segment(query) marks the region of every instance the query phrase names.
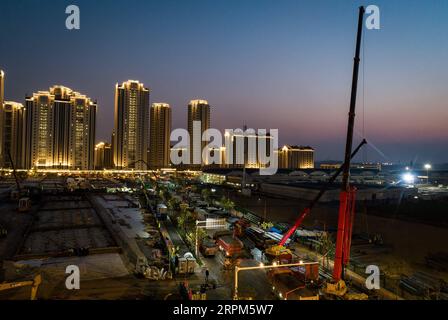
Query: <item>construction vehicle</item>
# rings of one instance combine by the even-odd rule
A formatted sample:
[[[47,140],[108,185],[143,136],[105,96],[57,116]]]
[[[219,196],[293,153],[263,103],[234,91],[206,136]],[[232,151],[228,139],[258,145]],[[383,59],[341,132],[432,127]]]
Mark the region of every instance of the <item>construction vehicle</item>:
[[[249,227],[250,227],[250,222],[247,220],[243,218],[241,219],[239,219],[234,225],[234,236],[239,237],[243,236],[245,234],[245,230]]]
[[[243,249],[244,245],[238,238],[234,238],[233,236],[222,236],[217,240],[217,244],[220,250],[224,253],[226,257],[232,257],[234,258],[239,256]]]
[[[42,279],[40,274],[39,273],[33,280],[27,281],[16,282],[6,283],[0,283],[0,291],[11,289],[28,286],[31,286],[31,294],[30,299],[32,300],[36,300],[37,296],[37,292],[39,287],[42,282]]]
[[[344,163],[334,175],[329,180],[312,201],[308,207],[304,209],[293,226],[286,233],[278,245],[267,249],[265,253],[274,256],[281,256],[291,252],[285,247],[285,243],[294,233],[331,184],[334,182],[341,172],[343,173],[338,221],[335,258],[333,270],[332,281],[327,282],[325,290],[327,294],[348,299],[364,299],[367,297],[363,294],[356,296],[347,294],[347,286],[344,280],[344,268],[348,263],[350,255],[351,238],[354,219],[356,195],[356,188],[349,185],[350,171],[350,164],[351,160],[363,145],[367,143],[365,138],[356,149],[352,152],[353,137],[358,80],[362,32],[365,9],[362,5],[359,9],[359,14],[356,45],[354,63],[351,94],[350,107],[348,122],[346,143]]]
[[[168,209],[166,205],[162,203],[160,203],[157,205],[156,214],[156,218],[163,221],[167,219]]]
[[[344,279],[344,270],[349,261],[350,255],[351,240],[354,220],[356,197],[356,188],[350,185],[350,166],[354,127],[357,90],[360,56],[360,50],[365,9],[362,5],[359,9],[359,13],[356,48],[354,62],[352,85],[350,107],[348,123],[344,166],[340,199],[336,245],[332,281],[328,282],[325,290],[327,294],[343,297],[347,292],[347,287]]]
[[[303,210],[294,224],[285,234],[278,244],[278,245],[267,248],[265,252],[267,256],[268,255],[272,257],[278,257],[286,255],[291,255],[292,253],[285,245],[301,224],[328,189],[335,181],[344,169],[346,167],[345,162],[333,175],[306,208]],[[351,159],[356,155],[363,145],[368,142],[364,139],[353,152],[351,155]]]
[[[214,257],[219,250],[219,247],[214,240],[209,237],[207,237],[201,241],[200,248],[200,249],[202,253],[205,257]]]

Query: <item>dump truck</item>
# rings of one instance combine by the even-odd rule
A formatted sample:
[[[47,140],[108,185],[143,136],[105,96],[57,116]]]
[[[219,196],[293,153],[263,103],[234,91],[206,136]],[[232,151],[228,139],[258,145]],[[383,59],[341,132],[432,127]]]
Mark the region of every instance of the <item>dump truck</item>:
[[[237,257],[242,251],[244,246],[243,244],[238,238],[227,235],[219,238],[217,242],[220,250],[224,252],[226,256],[231,257]]]

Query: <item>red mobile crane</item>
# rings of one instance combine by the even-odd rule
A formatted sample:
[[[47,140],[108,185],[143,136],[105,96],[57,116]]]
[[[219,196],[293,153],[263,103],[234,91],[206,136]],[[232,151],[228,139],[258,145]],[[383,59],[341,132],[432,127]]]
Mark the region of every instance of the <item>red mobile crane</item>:
[[[351,239],[355,212],[356,188],[350,185],[349,181],[350,175],[350,169],[351,153],[353,137],[358,80],[360,57],[360,50],[365,9],[362,5],[359,9],[358,27],[354,65],[350,106],[346,144],[342,186],[340,196],[340,201],[338,221],[338,229],[337,233],[335,257],[333,271],[333,282],[327,284],[327,293],[333,294],[341,296],[345,294],[347,290],[344,280],[344,268],[348,263],[350,256]]]
[[[343,178],[340,196],[340,201],[338,221],[338,227],[336,243],[336,248],[332,282],[327,283],[326,292],[333,295],[342,296],[346,294],[347,288],[343,279],[344,275],[344,268],[348,263],[350,256],[350,251],[352,232],[354,219],[356,195],[356,188],[349,184],[351,160],[363,145],[367,143],[365,138],[356,149],[352,152],[353,137],[358,80],[361,42],[365,9],[362,5],[359,9],[359,14],[356,47],[354,62],[350,105],[344,163],[335,174],[334,174],[311,202],[309,206],[304,209],[294,224],[283,237],[279,244],[266,250],[267,255],[279,257],[292,253],[284,246],[286,242],[301,224],[314,206],[326,191],[330,185],[334,182],[341,172],[343,173]]]

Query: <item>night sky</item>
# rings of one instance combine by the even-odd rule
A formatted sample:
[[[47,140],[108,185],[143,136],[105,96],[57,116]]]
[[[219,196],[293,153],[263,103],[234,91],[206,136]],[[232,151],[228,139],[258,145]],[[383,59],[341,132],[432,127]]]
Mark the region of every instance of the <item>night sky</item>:
[[[362,157],[371,161],[429,161],[433,163],[448,162],[448,1],[394,0],[365,3],[360,1],[212,0],[108,1],[0,0],[0,68],[6,72],[6,99],[24,103],[24,96],[59,83],[98,100],[97,140],[109,140],[113,125],[113,111],[114,85],[130,79],[139,80],[151,89],[151,102],[167,102],[173,107],[173,128],[186,127],[188,101],[197,98],[207,99],[212,106],[212,126],[221,129],[242,127],[244,123],[253,128],[279,128],[280,144],[303,144],[315,147],[317,160],[342,159],[349,103],[358,6],[362,4],[377,4],[381,10],[381,31],[366,30],[358,99],[356,141],[360,140],[364,128],[367,137],[381,153],[370,147]],[[76,3],[81,9],[81,28],[78,32],[65,29],[65,7]]]

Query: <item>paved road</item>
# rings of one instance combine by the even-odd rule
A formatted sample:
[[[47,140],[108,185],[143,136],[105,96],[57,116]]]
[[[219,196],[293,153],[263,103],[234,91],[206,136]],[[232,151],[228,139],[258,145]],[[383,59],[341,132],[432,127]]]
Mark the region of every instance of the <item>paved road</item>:
[[[30,213],[18,213],[17,208],[17,202],[5,202],[4,203],[2,199],[0,206],[0,224],[4,226],[8,230],[8,234],[6,238],[0,240],[0,261],[5,260],[14,256],[17,251],[23,240],[23,235],[26,231],[27,227],[31,225],[33,219]]]
[[[201,258],[205,265],[202,269],[208,268],[210,272],[210,280],[216,282],[218,287],[226,289],[216,290],[220,293],[210,293],[208,298],[217,299],[232,299],[234,290],[234,269],[230,270],[224,270],[223,263],[224,257],[220,252],[213,258]],[[251,271],[241,271],[239,274],[239,297],[250,297],[259,300],[270,300],[275,298],[271,291],[271,286],[264,270],[253,270]],[[259,265],[257,261],[249,259],[240,259],[236,262],[241,266],[254,266]],[[205,277],[205,271],[200,273]]]

